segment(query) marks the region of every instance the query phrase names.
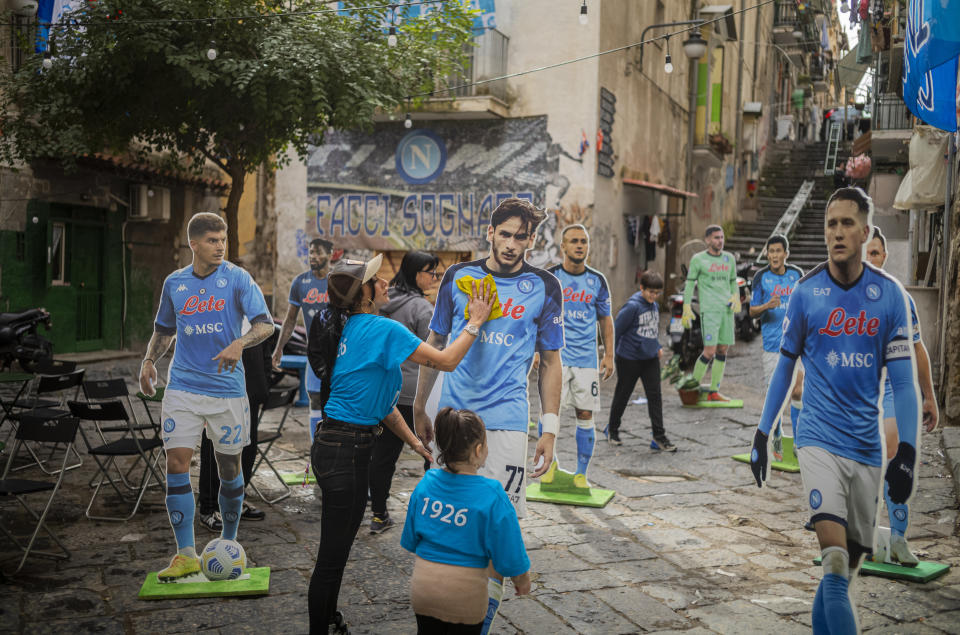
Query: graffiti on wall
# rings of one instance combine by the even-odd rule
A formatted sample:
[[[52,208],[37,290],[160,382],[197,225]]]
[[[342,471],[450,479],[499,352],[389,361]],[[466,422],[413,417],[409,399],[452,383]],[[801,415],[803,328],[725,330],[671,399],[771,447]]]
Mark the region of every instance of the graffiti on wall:
[[[556,174],[559,154],[546,131],[546,117],[537,117],[490,121],[432,121],[428,126],[407,130],[399,123],[377,124],[372,133],[352,132],[330,132],[323,145],[311,148],[308,157],[308,222],[305,230],[311,237],[318,236],[332,240],[345,249],[464,251],[486,250],[486,231],[492,211],[506,198],[522,197],[542,207],[549,192],[558,201],[568,185]]]

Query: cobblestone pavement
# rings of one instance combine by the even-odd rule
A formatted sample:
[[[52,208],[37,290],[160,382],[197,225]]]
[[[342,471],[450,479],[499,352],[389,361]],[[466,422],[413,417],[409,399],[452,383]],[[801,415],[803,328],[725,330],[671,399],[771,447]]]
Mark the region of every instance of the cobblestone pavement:
[[[522,527],[535,574],[532,595],[516,598],[508,584],[495,633],[636,633],[640,632],[731,633],[809,633],[811,603],[821,572],[811,562],[818,552],[813,534],[804,530],[805,509],[799,476],[774,472],[767,489],[757,490],[747,466],[730,460],[731,454],[747,451],[761,409],[760,340],[735,346],[728,358],[724,392],[745,398],[744,410],[682,410],[675,390],[665,387],[666,432],[679,449],[674,455],[651,452],[645,406],[629,405],[622,432],[625,445],[614,449],[599,438],[590,475],[596,485],[616,490],[617,495],[603,510],[532,503]],[[70,473],[49,520],[74,554],[62,564],[34,558],[16,578],[0,583],[0,631],[31,633],[61,632],[146,633],[158,632],[301,633],[308,631],[306,592],[318,542],[319,507],[313,487],[295,487],[294,495],[272,507],[250,499],[268,512],[266,521],[242,523],[239,536],[252,563],[273,568],[269,597],[147,602],[136,598],[146,571],[162,569],[172,553],[173,538],[159,492],[151,493],[149,509],[126,523],[93,522],[84,518],[92,460]],[[950,563],[954,570],[936,581],[923,585],[860,577],[853,589],[862,628],[873,633],[935,633],[960,631],[960,545],[954,484],[937,433],[924,436],[919,488],[909,536],[914,549],[926,559]],[[377,536],[368,535],[365,523],[354,547],[341,591],[341,605],[354,633],[414,633],[416,625],[406,597],[413,558],[399,546],[400,526]],[[303,471],[307,463],[306,410],[298,408],[271,454],[281,471]],[[402,523],[407,499],[420,474],[420,460],[406,450],[399,464],[390,505],[391,514]],[[89,376],[124,375],[133,383],[135,360],[88,365]],[[575,464],[572,415],[564,414],[559,452],[562,465]],[[10,500],[0,503],[4,521],[24,529],[24,516]],[[261,469],[256,481],[273,492],[278,482]],[[197,526],[197,541],[201,546],[214,535]],[[602,385],[603,404],[609,404],[613,380]],[[601,430],[608,415],[605,407],[595,418]],[[9,560],[13,552],[3,543],[0,558]],[[960,448],[956,434],[945,447]]]

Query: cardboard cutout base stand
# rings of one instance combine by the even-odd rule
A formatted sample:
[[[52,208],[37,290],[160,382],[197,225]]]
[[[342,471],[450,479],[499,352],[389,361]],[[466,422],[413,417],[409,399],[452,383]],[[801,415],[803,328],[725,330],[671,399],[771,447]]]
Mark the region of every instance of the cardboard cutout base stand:
[[[557,468],[554,473],[554,478],[551,483],[535,482],[527,487],[526,496],[528,501],[541,502],[600,508],[605,506],[613,497],[615,493],[613,490],[603,489],[593,487],[585,488],[576,487],[573,482],[574,474]]]
[[[728,401],[708,401],[709,390],[702,387],[698,391],[694,390],[679,390],[682,403],[684,408],[743,408],[743,400],[739,399],[731,399]],[[696,401],[691,400],[696,398]]]
[[[140,600],[151,600],[237,596],[269,595],[270,567],[247,568],[244,574],[238,580],[207,581],[201,572],[198,576],[191,576],[190,581],[162,583],[158,581],[156,572],[149,572],[138,594]]]
[[[881,563],[865,560],[862,565],[860,571],[860,575],[869,575],[921,583],[929,582],[947,573],[951,565],[924,561],[913,567],[905,566],[899,564]],[[821,565],[821,557],[813,560],[815,565]]]
[[[770,465],[772,469],[790,473],[799,473],[800,467],[795,453],[794,444],[794,438],[784,435],[782,439],[783,460],[779,461],[772,461]],[[750,453],[738,454],[731,457],[734,461],[750,464]]]

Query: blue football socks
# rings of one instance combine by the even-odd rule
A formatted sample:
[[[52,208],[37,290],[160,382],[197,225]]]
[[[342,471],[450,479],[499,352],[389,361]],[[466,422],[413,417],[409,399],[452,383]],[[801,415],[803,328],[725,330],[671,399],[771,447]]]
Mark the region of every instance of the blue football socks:
[[[493,578],[488,578],[488,610],[483,623],[481,631],[481,635],[488,635],[490,629],[499,609],[502,598],[503,590],[503,583]]]
[[[813,605],[812,616],[812,632],[816,635],[830,635],[830,630],[829,625],[827,621],[823,601],[823,584],[818,586]]]
[[[222,528],[221,537],[230,540],[236,539],[244,494],[244,485],[242,473],[229,481],[221,480],[220,489],[218,498],[222,520]]]
[[[820,585],[823,593],[823,613],[831,635],[857,635],[856,619],[850,601],[848,592],[849,582],[847,578],[837,574],[829,573],[824,575]]]
[[[595,443],[595,430],[593,417],[586,420],[577,419],[577,426],[575,435],[577,446],[577,474],[586,474],[588,465],[592,457]]]
[[[891,534],[892,535],[904,536],[908,526],[909,518],[909,509],[907,504],[901,504],[893,503],[889,496],[889,485],[885,481],[884,486],[884,497],[888,512]]]
[[[167,473],[167,486],[166,505],[169,520],[173,529],[179,552],[184,553],[195,552],[194,526],[195,508],[195,502],[190,480],[189,472],[183,473]]]

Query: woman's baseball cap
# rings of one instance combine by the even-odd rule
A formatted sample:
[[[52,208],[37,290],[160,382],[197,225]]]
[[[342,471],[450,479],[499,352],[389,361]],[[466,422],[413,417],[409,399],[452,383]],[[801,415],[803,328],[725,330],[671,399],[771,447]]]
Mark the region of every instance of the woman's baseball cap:
[[[360,297],[362,285],[374,277],[381,268],[383,258],[383,254],[379,254],[369,261],[365,261],[342,258],[335,263],[327,276],[328,282],[328,292],[331,304],[341,308],[348,308],[356,304]]]

